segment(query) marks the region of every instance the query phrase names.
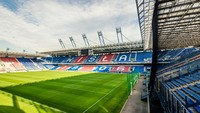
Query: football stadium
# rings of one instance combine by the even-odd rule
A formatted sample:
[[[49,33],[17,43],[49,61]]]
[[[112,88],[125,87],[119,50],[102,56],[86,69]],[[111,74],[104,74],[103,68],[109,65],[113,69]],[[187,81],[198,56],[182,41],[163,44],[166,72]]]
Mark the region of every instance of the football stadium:
[[[41,47],[47,45],[49,49],[42,49],[33,53],[28,50],[18,51],[12,51],[11,47],[6,48],[0,52],[0,113],[200,113],[200,0],[132,0],[129,5],[135,9],[137,17],[138,32],[140,35],[140,40],[135,40],[133,35],[131,40],[125,36],[126,31],[120,27],[116,27],[114,32],[116,37],[106,37],[103,32],[97,29],[96,37],[90,38],[84,33],[77,39],[70,36],[67,39],[69,44],[58,36],[53,43],[57,43],[61,49],[57,48],[50,44],[51,39],[40,42],[31,42],[36,44],[43,43]],[[44,2],[44,9],[56,1],[41,0],[39,4],[35,4],[40,1],[21,3],[22,1],[2,0],[0,6],[0,11],[5,11],[0,18],[0,23],[7,25],[1,28],[7,29],[11,24],[6,22],[5,16],[8,11],[4,9],[7,7],[14,14],[9,14],[8,17],[23,15],[23,20],[27,20],[29,24],[33,22],[37,24],[32,28],[40,27],[43,21],[39,21],[33,17],[33,12],[23,13],[27,11],[22,8],[16,9],[19,7],[25,7],[34,11]],[[86,13],[92,3],[88,4],[87,0],[76,2],[74,7],[83,4],[87,6],[83,8]],[[1,37],[6,36],[3,34],[14,34],[19,31],[8,32],[5,30],[0,33],[0,46],[4,46],[5,43],[1,43]],[[24,29],[20,29],[20,36],[27,36],[23,33],[31,29],[24,27]],[[54,8],[59,9],[62,4],[63,9],[66,1],[59,1],[61,5],[56,4]],[[38,32],[31,32],[30,36],[36,34],[38,34],[33,36],[47,36]],[[59,21],[65,20],[58,15],[55,12],[51,16],[53,17],[58,16]],[[102,4],[98,2],[93,3],[100,7]],[[117,6],[118,11],[119,7],[124,4],[120,2]],[[73,16],[68,15],[72,20],[76,20],[72,13]],[[26,47],[31,49],[35,47],[27,45]],[[13,42],[17,37],[10,37]],[[48,24],[52,25],[50,21],[44,21]],[[37,11],[38,16],[43,12]],[[78,29],[75,25],[70,27]],[[45,29],[44,25],[39,30]],[[16,23],[13,19],[10,23]],[[55,22],[55,26],[61,26],[58,24]],[[87,22],[81,20],[82,24]],[[109,2],[115,4],[113,0]],[[28,5],[18,5],[22,3]],[[24,23],[20,26],[26,26]],[[49,30],[45,31],[51,34]],[[17,1],[20,3],[13,4]],[[26,39],[22,41],[30,41]],[[111,41],[116,39],[116,42]],[[100,1],[103,3],[107,1]],[[48,18],[44,16],[41,18]],[[93,45],[92,43],[98,43]]]

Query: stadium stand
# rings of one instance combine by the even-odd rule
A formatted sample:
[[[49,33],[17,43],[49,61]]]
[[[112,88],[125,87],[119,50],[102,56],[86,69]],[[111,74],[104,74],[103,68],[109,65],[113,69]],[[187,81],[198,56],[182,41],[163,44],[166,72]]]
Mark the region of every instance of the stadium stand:
[[[11,62],[16,69],[16,70],[21,71],[25,71],[26,69],[22,64],[18,62],[16,58],[6,58],[10,61],[8,62]]]
[[[0,72],[6,72],[5,67],[1,60],[0,61]]]
[[[130,62],[131,60],[130,61],[131,55],[131,53],[119,53],[116,57],[115,62],[122,63],[126,62]]]
[[[140,52],[135,51],[131,53],[130,52],[126,53],[111,54],[97,55],[74,56],[68,57],[53,57],[41,58],[41,60],[48,64],[66,64],[103,64],[108,63],[106,64],[119,63],[125,63],[136,62],[140,63],[140,62],[144,63],[147,62],[151,62],[152,52],[148,52],[138,51]]]
[[[58,68],[59,68],[59,67],[52,64],[44,64],[45,67],[50,70],[54,70]]]
[[[34,64],[35,65],[39,67],[41,69],[46,69],[44,65],[41,63],[44,61],[37,59],[30,59]]]
[[[110,71],[110,72],[119,73],[127,73],[131,72],[131,66],[113,66],[111,70]]]
[[[78,64],[80,64],[84,62],[84,60],[85,60],[89,57],[87,56],[80,56],[76,58],[73,62],[73,63]]]
[[[88,58],[83,62],[86,64],[94,64],[95,63],[99,60],[100,56],[101,55],[92,55],[88,56]]]
[[[136,61],[134,62],[151,62],[152,60],[152,52],[137,52],[135,53]]]
[[[12,63],[13,62],[10,62],[9,58],[0,58],[0,59],[2,62],[6,71],[10,72],[11,71],[17,71],[17,70]]]
[[[109,72],[111,68],[111,66],[98,66],[92,71],[97,72]]]
[[[104,54],[106,55],[102,55],[97,63],[112,63],[116,56],[116,54]]]
[[[95,68],[95,66],[83,66],[79,69],[77,70],[80,71],[85,71],[92,72]]]
[[[165,103],[166,103],[168,109],[172,112],[181,113],[185,112],[192,113],[199,113],[200,111],[200,86],[199,88],[200,80],[200,52],[198,49],[190,48],[186,48],[184,49],[172,50],[174,51],[179,51],[179,53],[175,55],[174,54],[174,53],[176,53],[171,51],[165,54],[172,56],[180,56],[181,58],[168,64],[164,65],[160,65],[157,74],[156,84],[161,98],[163,98]],[[172,54],[174,55],[170,55],[170,54]]]
[[[157,60],[162,61],[170,61],[178,59],[185,55],[186,55],[198,50],[199,49],[197,49],[193,47],[190,47],[186,48],[181,48],[172,50],[160,51],[159,55],[159,59]]]
[[[68,64],[73,62],[77,57],[78,56],[69,56],[65,58],[61,63],[67,63]]]
[[[23,64],[27,70],[39,70],[39,67],[35,65],[34,64],[30,59],[26,58],[17,58],[17,60]]]
[[[58,70],[67,70],[67,69],[71,67],[66,65],[65,65],[64,66],[60,66],[60,67],[56,69]]]
[[[66,70],[73,71],[77,71],[83,66],[71,66],[71,67]]]

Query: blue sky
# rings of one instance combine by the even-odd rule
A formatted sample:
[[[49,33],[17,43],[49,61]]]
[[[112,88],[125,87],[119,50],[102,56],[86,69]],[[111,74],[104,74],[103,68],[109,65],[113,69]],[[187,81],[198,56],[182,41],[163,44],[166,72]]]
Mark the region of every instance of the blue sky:
[[[137,14],[136,8],[134,0],[70,0],[0,0],[0,46],[0,50],[5,50],[8,48],[13,51],[23,51],[24,48],[28,52],[40,51],[59,50],[61,49],[61,46],[59,45],[58,38],[61,38],[67,48],[72,48],[69,38],[71,35],[77,43],[77,47],[83,47],[84,43],[81,34],[86,34],[87,38],[91,40],[90,45],[97,45],[98,41],[97,31],[101,30],[103,33],[103,35],[113,43],[117,43],[115,28],[121,26],[123,34],[130,40],[133,41],[140,40],[140,34],[138,25]],[[111,42],[105,40],[106,44],[110,44]],[[125,43],[129,40],[124,39]]]

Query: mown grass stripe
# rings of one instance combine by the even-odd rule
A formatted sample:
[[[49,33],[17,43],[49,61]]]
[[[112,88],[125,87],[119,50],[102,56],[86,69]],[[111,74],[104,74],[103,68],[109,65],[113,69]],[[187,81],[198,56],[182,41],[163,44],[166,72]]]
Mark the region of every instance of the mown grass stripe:
[[[111,93],[121,85],[122,85],[122,83],[120,84],[116,87],[115,87],[111,90],[105,95],[98,100],[93,104],[90,106],[84,111],[82,112],[85,113],[94,106],[108,95]]]

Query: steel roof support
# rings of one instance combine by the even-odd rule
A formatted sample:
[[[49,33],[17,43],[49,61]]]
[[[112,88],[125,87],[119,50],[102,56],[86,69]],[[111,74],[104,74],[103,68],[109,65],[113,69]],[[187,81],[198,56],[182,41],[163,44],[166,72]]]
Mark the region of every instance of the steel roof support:
[[[69,37],[70,40],[73,47],[76,48],[77,47],[75,42],[73,38],[71,37]]]
[[[89,47],[90,45],[88,40],[85,34],[82,34],[83,39],[86,47]]]
[[[60,44],[62,48],[62,49],[66,49],[66,48],[62,40],[60,39],[58,39]]]
[[[99,39],[101,47],[103,45],[105,45],[104,38],[102,32],[103,31],[99,31],[97,32]]]
[[[152,23],[153,39],[153,49],[152,62],[151,73],[150,77],[149,88],[148,88],[150,93],[149,94],[150,98],[151,98],[154,88],[154,83],[156,75],[157,66],[158,50],[158,7],[159,3],[158,5],[158,0],[156,0],[154,8],[153,17]]]
[[[123,36],[122,38],[123,35],[122,34],[121,27],[117,27],[119,28],[116,28],[116,32],[118,41],[119,44],[120,42],[120,37],[121,39],[121,43],[123,43]]]

